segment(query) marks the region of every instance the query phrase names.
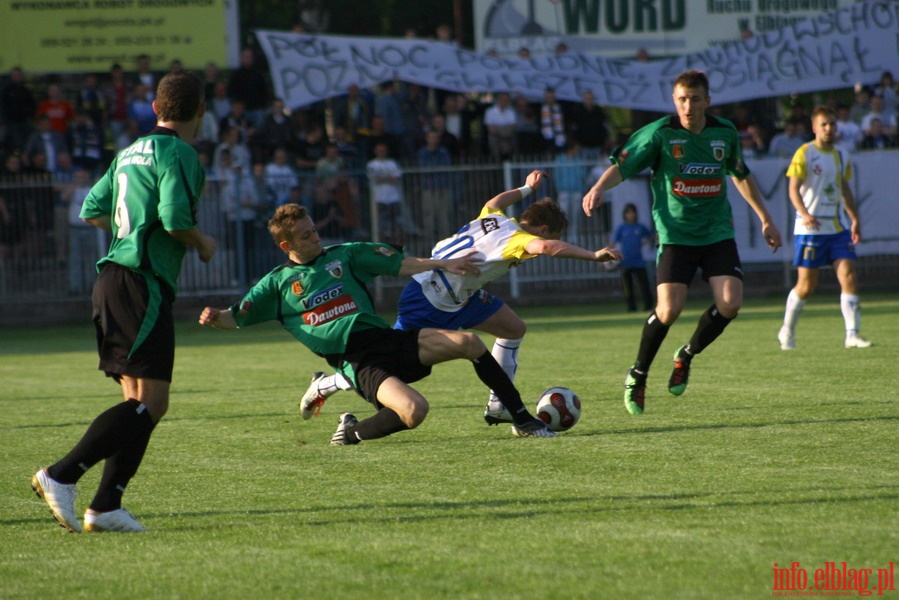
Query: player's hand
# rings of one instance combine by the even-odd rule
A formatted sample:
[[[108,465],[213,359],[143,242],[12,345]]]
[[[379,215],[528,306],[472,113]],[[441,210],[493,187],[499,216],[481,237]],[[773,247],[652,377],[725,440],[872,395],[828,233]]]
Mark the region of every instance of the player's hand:
[[[591,217],[592,215],[592,211],[602,205],[605,199],[604,192],[600,189],[593,187],[587,192],[583,198],[582,204],[583,210],[586,216]]]
[[[819,220],[815,217],[811,215],[807,215],[802,217],[802,221],[804,226],[809,229],[813,230],[817,230],[820,228],[820,224]]]
[[[860,243],[861,239],[860,225],[859,225],[858,221],[852,221],[850,229],[852,244],[856,245]]]
[[[527,177],[525,183],[527,185],[536,191],[542,184],[544,178],[548,177],[548,174],[546,172],[539,170],[533,170]]]
[[[480,270],[474,258],[477,252],[471,252],[463,257],[448,259],[441,261],[444,263],[440,268],[451,273],[459,275],[474,275],[476,276],[480,274]]]
[[[596,261],[604,263],[614,261],[619,261],[623,258],[620,252],[617,248],[610,246],[596,251],[594,254]]]
[[[762,232],[768,246],[772,248],[772,251],[775,251],[782,246],[782,242],[781,235],[777,227],[772,223],[765,223],[763,226]]]
[[[214,326],[222,310],[211,307],[205,307],[198,318],[198,323],[203,326]]]

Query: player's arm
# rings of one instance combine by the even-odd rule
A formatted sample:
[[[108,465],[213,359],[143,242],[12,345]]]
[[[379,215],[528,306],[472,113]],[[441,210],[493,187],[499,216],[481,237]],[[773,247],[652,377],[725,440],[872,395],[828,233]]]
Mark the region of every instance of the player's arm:
[[[769,213],[764,205],[764,201],[753,174],[748,174],[745,178],[741,179],[735,176],[732,179],[737,189],[759,218],[762,226],[762,232],[767,244],[775,251],[782,246],[782,241],[780,232],[773,222]]]
[[[171,236],[185,245],[196,248],[201,259],[204,263],[208,263],[213,257],[216,250],[216,241],[211,237],[202,232],[198,227],[185,230],[173,230],[168,232]]]
[[[599,250],[593,251],[559,240],[536,238],[528,242],[525,248],[529,254],[550,256],[560,258],[570,258],[590,261],[603,262],[618,260],[622,258],[620,251],[613,246],[609,246]]]
[[[584,212],[588,217],[592,215],[592,211],[602,205],[605,200],[605,192],[620,184],[624,180],[617,164],[612,166],[605,170],[595,184],[588,190],[583,199],[582,205]]]
[[[198,319],[199,324],[203,326],[207,326],[215,328],[232,330],[237,328],[237,323],[230,309],[218,309],[211,307],[205,307]]]
[[[462,257],[447,259],[440,259],[413,257],[405,257],[402,261],[397,276],[403,277],[437,269],[442,270],[459,275],[478,275],[480,271],[472,257],[477,253],[471,252]]]
[[[848,181],[844,179],[842,182],[842,196],[844,208],[851,221],[850,230],[853,244],[857,244],[861,241],[860,222],[858,215],[857,206],[850,186]]]
[[[801,193],[801,189],[804,179],[798,176],[789,176],[788,190],[789,198],[796,212],[806,228],[814,230],[819,229],[820,224],[816,217],[810,214],[802,199]]]
[[[523,187],[505,191],[494,197],[485,204],[486,207],[503,211],[513,204],[520,201],[541,187],[544,178],[549,177],[544,171],[534,170],[526,177],[525,185]]]

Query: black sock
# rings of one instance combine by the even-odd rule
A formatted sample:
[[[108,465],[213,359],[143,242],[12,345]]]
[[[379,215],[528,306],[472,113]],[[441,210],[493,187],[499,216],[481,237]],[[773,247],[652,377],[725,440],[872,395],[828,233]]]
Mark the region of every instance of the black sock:
[[[722,316],[714,304],[703,313],[691,338],[687,348],[687,354],[692,355],[698,354],[716,339],[724,330],[733,319]]]
[[[128,445],[137,437],[143,435],[147,430],[152,431],[154,423],[145,406],[133,398],[114,406],[97,416],[74,448],[62,459],[47,469],[49,476],[60,483],[69,484],[76,483],[84,473],[98,462],[115,454]]]
[[[654,310],[645,323],[643,328],[641,340],[636,361],[634,367],[645,374],[651,365],[669,330],[669,326],[661,322]]]
[[[143,434],[133,439],[131,443],[106,459],[102,476],[95,496],[89,507],[96,512],[106,512],[121,508],[121,499],[129,481],[136,474],[146,450],[155,424]]]
[[[408,430],[409,428],[400,418],[396,412],[389,408],[384,407],[374,415],[357,423],[355,426],[347,429],[346,436],[350,441],[355,440],[370,440],[384,437],[400,431]]]
[[[528,423],[534,419],[522,402],[520,394],[508,376],[492,355],[488,349],[481,356],[472,361],[476,372],[479,378],[487,387],[493,391],[511,415],[515,423],[520,425]]]

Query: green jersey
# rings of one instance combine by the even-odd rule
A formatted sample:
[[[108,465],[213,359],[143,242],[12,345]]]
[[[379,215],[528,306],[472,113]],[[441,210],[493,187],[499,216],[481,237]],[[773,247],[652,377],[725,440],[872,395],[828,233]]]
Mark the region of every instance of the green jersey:
[[[186,249],[182,243],[170,235],[166,231],[188,230],[197,226],[196,213],[198,200],[205,184],[205,173],[193,148],[182,140],[171,129],[158,128],[118,153],[104,176],[93,187],[85,200],[80,214],[81,218],[111,217],[113,238],[107,255],[98,262],[98,270],[108,261],[160,279],[174,294]]]
[[[289,262],[274,269],[253,286],[239,304],[231,308],[238,326],[247,326],[273,320],[278,320],[287,331],[316,354],[329,355],[344,353],[350,333],[364,329],[377,328],[391,329],[389,325],[375,313],[374,305],[366,283],[379,275],[398,275],[404,254],[385,244],[359,242],[330,246],[312,263],[300,264]]]
[[[653,122],[633,133],[626,143],[612,153],[611,161],[618,166],[623,180],[635,175],[648,168],[651,169],[652,213],[660,244],[675,244],[695,246],[706,245],[735,237],[731,207],[727,197],[726,174],[742,179],[751,173],[743,160],[738,133],[734,125],[728,121],[709,115],[704,129],[696,135],[683,127],[677,117],[666,117]]]

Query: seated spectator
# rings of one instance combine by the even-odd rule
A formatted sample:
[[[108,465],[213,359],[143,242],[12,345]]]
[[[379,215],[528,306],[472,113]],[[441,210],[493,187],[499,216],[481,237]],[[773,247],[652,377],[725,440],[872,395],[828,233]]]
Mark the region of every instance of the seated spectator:
[[[335,195],[336,187],[324,183],[316,187],[311,214],[323,246],[331,245],[347,241],[348,232],[346,226],[346,222]]]
[[[32,163],[31,157],[39,153],[44,154],[48,165],[51,171],[56,169],[57,158],[60,154],[69,152],[68,144],[64,136],[51,128],[49,115],[40,115],[35,122],[35,129],[30,135],[25,145],[22,158],[26,167]]]
[[[279,147],[274,150],[271,161],[265,167],[265,177],[268,188],[273,192],[276,207],[291,201],[291,191],[299,186],[299,181],[294,170],[290,164],[288,154],[285,148]]]
[[[68,144],[74,165],[78,168],[85,170],[92,175],[104,165],[104,146],[103,133],[101,129],[84,109],[77,109],[76,117],[69,129],[68,136]]]
[[[157,120],[156,115],[152,107],[152,95],[144,84],[138,83],[133,87],[131,96],[128,105],[128,117],[137,124],[138,136],[141,137],[146,135],[155,128]]]
[[[47,98],[38,104],[36,113],[36,117],[40,117],[46,115],[50,120],[50,128],[60,134],[65,136],[71,123],[75,116],[75,111],[74,107],[63,95],[62,89],[59,84],[53,83],[47,87]]]
[[[294,125],[281,99],[275,99],[266,113],[260,126],[254,134],[250,144],[255,160],[269,160],[276,148],[288,149],[293,142],[295,136]]]

